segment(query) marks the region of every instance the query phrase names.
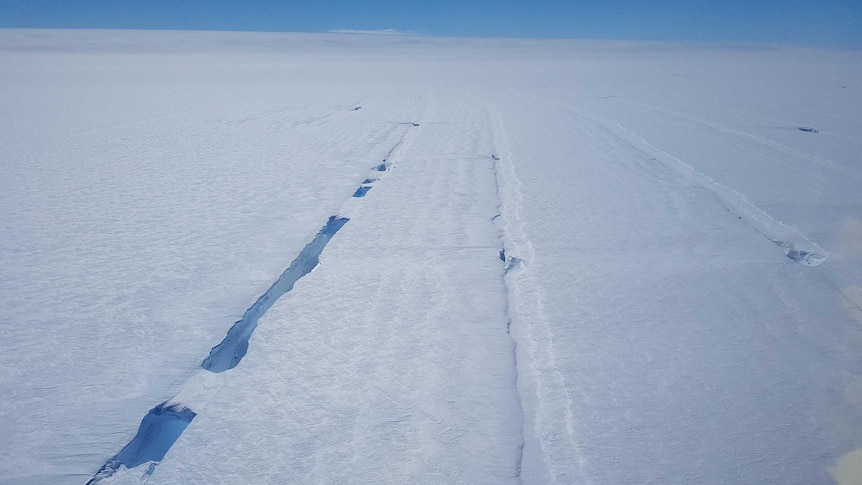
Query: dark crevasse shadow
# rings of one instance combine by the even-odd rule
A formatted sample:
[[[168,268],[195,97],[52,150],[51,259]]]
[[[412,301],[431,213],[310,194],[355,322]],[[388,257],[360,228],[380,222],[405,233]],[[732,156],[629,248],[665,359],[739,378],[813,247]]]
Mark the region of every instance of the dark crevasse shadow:
[[[768,239],[773,243],[784,250],[785,256],[793,262],[803,264],[809,266],[817,266],[826,259],[826,255],[817,252],[799,249],[794,243],[771,238]]]
[[[151,475],[156,466],[194,418],[197,414],[191,410],[181,406],[169,406],[163,403],[151,409],[141,422],[137,433],[131,441],[116,455],[109,460],[94,476],[86,485],[91,485],[111,476],[122,466],[129,468],[134,468],[148,462],[152,462],[145,475]]]
[[[361,186],[354,192],[353,197],[354,197],[358,198],[363,197],[370,191],[372,187],[368,186]]]
[[[273,285],[249,308],[245,312],[242,318],[231,327],[222,342],[212,348],[209,355],[202,363],[202,368],[215,373],[219,373],[234,368],[247,353],[249,340],[257,325],[259,318],[283,295],[292,290],[294,285],[298,280],[312,271],[319,264],[319,256],[331,238],[350,219],[342,217],[331,216],[326,224],[320,230],[312,241],[308,243]]]

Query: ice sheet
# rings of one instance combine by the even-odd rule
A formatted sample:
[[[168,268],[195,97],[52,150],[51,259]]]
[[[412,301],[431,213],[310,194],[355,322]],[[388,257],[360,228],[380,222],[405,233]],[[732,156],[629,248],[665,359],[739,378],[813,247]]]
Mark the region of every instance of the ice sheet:
[[[466,483],[849,483],[862,445],[862,166],[862,55],[856,50],[670,44],[282,34],[0,31],[0,301],[4,310],[0,418],[0,483],[84,483],[134,438],[143,417],[162,401],[197,413],[159,464],[119,470],[103,483],[393,482]],[[200,368],[201,361],[309,243],[331,215],[350,219],[320,254],[320,267],[301,279],[261,317],[239,365],[216,375]]]

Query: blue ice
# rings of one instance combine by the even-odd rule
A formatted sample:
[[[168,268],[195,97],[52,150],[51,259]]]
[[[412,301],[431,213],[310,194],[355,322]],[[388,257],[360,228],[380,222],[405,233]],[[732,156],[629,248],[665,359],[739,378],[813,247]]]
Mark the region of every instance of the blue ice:
[[[186,408],[178,406],[166,406],[165,402],[150,410],[142,420],[136,435],[121,451],[105,464],[93,478],[87,484],[96,484],[100,480],[111,476],[122,466],[133,468],[148,462],[158,462],[162,460],[167,452],[197,414]],[[151,474],[155,466],[151,466],[146,473]]]
[[[354,192],[353,197],[364,197],[367,193],[373,187],[367,186],[361,186]]]
[[[292,290],[294,285],[298,280],[312,271],[319,262],[319,256],[331,238],[350,219],[342,217],[331,216],[326,224],[291,263],[274,284],[249,308],[245,312],[242,318],[231,327],[222,342],[212,348],[209,355],[202,363],[202,368],[215,373],[219,373],[233,368],[240,362],[247,352],[249,340],[257,325],[259,318],[283,295]]]

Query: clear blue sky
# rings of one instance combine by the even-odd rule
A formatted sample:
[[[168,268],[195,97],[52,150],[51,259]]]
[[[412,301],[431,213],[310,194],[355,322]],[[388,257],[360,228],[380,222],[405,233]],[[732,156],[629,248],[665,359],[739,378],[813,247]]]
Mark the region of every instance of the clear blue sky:
[[[786,43],[805,44],[862,45],[862,0],[535,0],[384,0],[374,1],[352,0],[258,0],[0,0],[0,27],[57,28],[111,28],[322,32],[335,29],[393,29],[437,36],[468,36],[668,40]]]

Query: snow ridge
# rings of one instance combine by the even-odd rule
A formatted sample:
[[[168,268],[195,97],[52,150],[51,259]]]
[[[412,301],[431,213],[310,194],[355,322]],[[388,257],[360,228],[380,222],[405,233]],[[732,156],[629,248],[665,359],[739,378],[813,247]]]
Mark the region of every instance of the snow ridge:
[[[575,438],[575,423],[572,406],[572,393],[556,363],[554,337],[543,314],[543,291],[530,273],[529,262],[534,258],[534,248],[524,233],[519,213],[523,195],[512,162],[512,154],[507,145],[501,116],[494,106],[486,102],[486,106],[492,117],[495,143],[499,146],[493,156],[500,211],[492,220],[500,227],[502,248],[500,255],[503,262],[503,276],[506,289],[506,310],[510,320],[510,333],[516,358],[513,363],[516,367],[516,388],[523,420],[521,449],[518,461],[519,480],[533,483],[576,483],[580,481],[583,459]]]
[[[512,319],[509,315],[510,311],[509,295],[510,291],[506,276],[511,268],[513,260],[520,263],[520,259],[507,255],[504,229],[501,228],[499,237],[502,247],[498,253],[504,267],[502,278],[506,292],[504,296],[505,306],[505,312],[508,317],[506,324],[506,330],[512,342],[512,363],[514,370],[514,385],[516,394],[518,398],[518,408],[522,421],[520,441],[515,466],[515,475],[521,483],[522,480],[522,471],[524,451],[524,438],[523,425],[524,417],[523,404],[518,383],[519,379],[518,366],[518,342],[512,335],[511,331]],[[497,225],[502,224],[502,215],[503,205],[500,193],[500,178],[498,168],[500,157],[493,153],[495,186],[498,199],[498,213],[490,220]]]
[[[714,178],[696,169],[692,165],[652,144],[643,137],[617,122],[610,121],[595,114],[582,111],[576,111],[569,107],[562,107],[571,115],[585,120],[599,127],[607,133],[643,153],[652,155],[654,159],[676,174],[710,192],[729,211],[737,216],[766,239],[782,249],[786,257],[793,262],[809,266],[817,266],[827,259],[829,255],[823,248],[800,231],[771,215],[750,201],[746,195],[733,188],[721,183]],[[691,124],[700,125],[717,132],[738,136],[781,153],[797,157],[849,176],[858,177],[858,174],[831,160],[807,154],[767,139],[728,128],[716,123],[706,121],[670,110],[658,108],[645,103],[632,101],[616,96],[603,97],[606,98],[623,99],[648,110],[681,119]],[[529,96],[541,102],[550,104],[550,101],[539,96]]]
[[[514,386],[518,401],[517,405],[521,418],[521,435],[515,467],[517,480],[522,483],[523,479],[522,475],[523,469],[525,442],[525,429],[526,423],[524,405],[524,400],[521,394],[521,376],[519,372],[518,351],[518,341],[512,333],[512,322],[510,296],[512,292],[507,276],[512,266],[512,261],[522,262],[519,258],[513,257],[507,249],[513,247],[507,232],[507,221],[504,216],[504,198],[502,186],[506,183],[502,181],[501,156],[494,152],[491,156],[493,163],[493,169],[498,212],[490,221],[500,228],[499,238],[501,246],[499,253],[500,260],[503,264],[503,282],[506,292],[504,296],[505,306],[505,312],[508,318],[506,324],[506,330],[512,342],[512,364],[514,368]],[[491,129],[496,128],[497,119]]]
[[[612,123],[608,129],[642,151],[653,154],[658,160],[670,169],[714,194],[725,207],[774,244],[783,249],[785,254],[791,261],[810,266],[817,266],[828,258],[825,250],[798,230],[775,218],[754,204],[742,193],[717,181],[708,175],[697,170],[689,164],[667,152],[651,144],[642,137],[632,132],[618,123]],[[609,122],[599,123],[608,127]]]
[[[800,159],[825,170],[838,172],[844,176],[851,177],[862,181],[862,176],[856,171],[834,160],[816,155],[787,146],[774,140],[728,127],[716,122],[706,120],[670,109],[660,107],[618,96],[617,100],[631,104],[647,110],[653,113],[711,130],[717,134],[731,136],[744,139],[753,144],[773,151],[779,154]],[[818,129],[807,127],[796,127],[801,131],[811,133],[819,133]],[[714,109],[722,109],[719,107],[709,106]]]

